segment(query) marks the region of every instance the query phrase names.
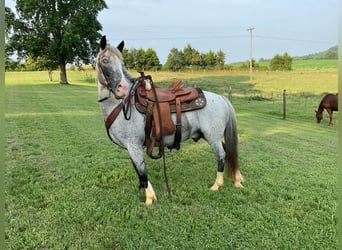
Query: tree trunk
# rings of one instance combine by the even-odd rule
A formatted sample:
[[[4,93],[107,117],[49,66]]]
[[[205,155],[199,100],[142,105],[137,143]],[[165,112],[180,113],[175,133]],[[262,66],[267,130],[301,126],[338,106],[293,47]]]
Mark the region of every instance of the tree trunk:
[[[48,73],[49,81],[52,82],[53,81],[52,76],[53,71],[50,69],[48,69]]]
[[[61,63],[60,66],[60,84],[69,84],[67,80],[66,70],[66,66],[65,63]]]

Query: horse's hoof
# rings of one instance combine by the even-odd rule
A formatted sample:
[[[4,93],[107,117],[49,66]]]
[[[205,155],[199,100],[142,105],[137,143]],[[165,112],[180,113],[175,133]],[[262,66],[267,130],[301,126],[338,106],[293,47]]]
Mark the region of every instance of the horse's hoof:
[[[219,184],[218,186],[216,182],[210,189],[214,191],[216,191],[220,188]]]
[[[242,186],[241,182],[235,182],[234,185],[234,187],[239,188],[243,188],[243,184]]]
[[[221,172],[217,172],[217,176],[215,182],[211,188],[210,189],[214,191],[216,191],[222,186],[223,186],[224,181],[223,180],[223,173]]]
[[[146,197],[145,205],[147,205],[148,206],[154,204],[152,203],[158,199],[154,196],[155,197]]]
[[[157,198],[152,186],[150,182],[148,182],[148,186],[145,190],[146,199],[145,204],[147,205],[151,205],[156,199],[157,201]]]

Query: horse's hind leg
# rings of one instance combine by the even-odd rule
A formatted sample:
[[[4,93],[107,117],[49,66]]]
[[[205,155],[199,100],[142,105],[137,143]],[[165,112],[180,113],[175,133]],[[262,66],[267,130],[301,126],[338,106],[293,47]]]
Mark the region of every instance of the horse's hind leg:
[[[213,152],[214,152],[217,163],[217,174],[215,182],[211,187],[211,190],[218,190],[224,183],[223,175],[224,171],[224,166],[225,152],[221,141],[214,143],[210,145]]]

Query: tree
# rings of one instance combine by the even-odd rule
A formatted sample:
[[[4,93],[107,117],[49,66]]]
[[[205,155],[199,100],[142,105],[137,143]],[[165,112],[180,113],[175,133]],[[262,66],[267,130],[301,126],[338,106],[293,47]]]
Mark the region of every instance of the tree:
[[[157,55],[156,51],[151,48],[148,48],[145,53],[146,64],[145,66],[146,70],[157,69],[159,66],[159,59]]]
[[[283,56],[283,58],[284,66],[283,64],[284,70],[291,70],[292,68],[292,64],[293,58],[291,56],[290,57],[286,51]]]
[[[5,7],[5,60],[6,68],[8,69],[13,67],[13,64],[17,64],[19,62],[13,62],[13,61],[10,57],[14,52],[14,48],[10,47],[8,43],[10,36],[17,24],[15,15],[9,7]]]
[[[122,53],[126,67],[129,69],[144,70],[149,70],[153,69],[156,70],[159,66],[159,59],[157,55],[156,51],[151,48],[148,48],[145,52],[143,48],[138,49],[132,48],[128,50],[128,49],[124,48]]]
[[[282,56],[278,54],[277,54],[271,59],[270,64],[270,69],[273,70],[291,70],[292,68],[292,62],[293,58],[292,57],[287,54],[289,53],[284,53],[284,55]]]
[[[194,48],[192,55],[192,65],[196,67],[197,68],[198,68],[203,64],[201,55],[199,51],[195,49]]]
[[[214,67],[216,64],[216,54],[211,50],[209,50],[209,52],[205,54],[204,58],[205,60],[206,66],[209,68]]]
[[[137,69],[139,71],[144,71],[146,67],[146,60],[145,53],[144,49],[140,48],[137,51],[135,61],[135,69]]]
[[[129,50],[129,54],[131,58],[130,60],[132,60],[131,63],[131,67],[129,68],[133,69],[137,69],[137,65],[138,51],[136,48],[130,48]]]
[[[196,67],[194,68],[201,66],[202,64],[202,59],[200,54],[199,51],[194,48],[193,49],[189,43],[183,50],[184,60],[184,62],[185,66]]]
[[[165,64],[165,68],[172,71],[176,71],[182,69],[184,66],[185,65],[184,60],[184,56],[182,51],[177,49],[178,48],[172,48],[167,58],[167,60]]]
[[[125,65],[127,69],[133,69],[134,67],[134,63],[133,54],[131,53],[130,52],[127,48],[124,48],[122,52],[122,57],[123,55]]]
[[[193,64],[193,59],[194,49],[192,48],[190,44],[186,44],[188,45],[183,49],[184,61],[185,65],[188,66],[192,66]]]
[[[225,53],[220,49],[216,54],[216,65],[218,68],[223,69],[225,61]]]
[[[82,0],[75,0],[71,1],[61,0],[52,0],[42,2],[38,0],[16,0],[16,7],[18,18],[13,23],[13,33],[9,39],[9,46],[15,49],[20,57],[24,58],[30,56],[34,59],[40,57],[47,61],[51,66],[58,65],[60,69],[60,84],[68,84],[66,72],[66,64],[75,62],[79,64],[82,62],[86,64],[91,63],[98,50],[98,41],[101,35],[98,31],[103,28],[97,19],[98,12],[107,7],[104,0],[94,0],[90,1]]]

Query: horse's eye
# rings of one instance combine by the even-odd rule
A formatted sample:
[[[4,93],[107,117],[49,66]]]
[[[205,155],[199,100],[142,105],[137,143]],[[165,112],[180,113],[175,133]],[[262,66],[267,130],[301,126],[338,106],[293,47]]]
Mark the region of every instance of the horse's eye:
[[[107,58],[103,58],[102,61],[102,62],[106,64],[107,62],[108,64],[108,59]]]

